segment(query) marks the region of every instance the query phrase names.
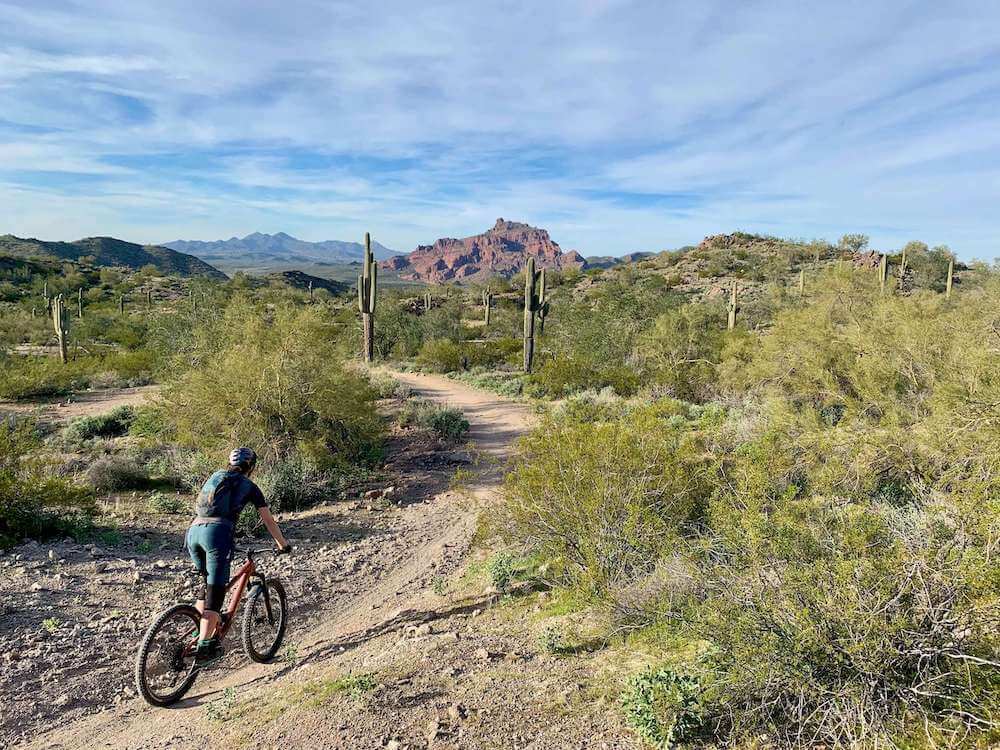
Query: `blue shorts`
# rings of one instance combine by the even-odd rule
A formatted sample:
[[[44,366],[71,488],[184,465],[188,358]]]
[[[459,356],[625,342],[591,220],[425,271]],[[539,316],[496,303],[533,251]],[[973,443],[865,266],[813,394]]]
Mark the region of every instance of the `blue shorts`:
[[[226,586],[230,578],[230,567],[233,545],[233,529],[229,523],[221,523],[194,524],[188,530],[186,536],[186,545],[193,563],[200,574],[206,577],[208,586]]]

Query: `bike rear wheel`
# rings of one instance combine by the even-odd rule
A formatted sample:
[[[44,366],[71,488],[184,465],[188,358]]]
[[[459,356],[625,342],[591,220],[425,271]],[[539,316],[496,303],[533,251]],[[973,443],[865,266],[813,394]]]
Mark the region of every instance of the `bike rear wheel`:
[[[161,707],[173,704],[187,692],[196,679],[195,656],[201,615],[195,607],[185,604],[176,604],[158,615],[147,631],[140,645],[135,664],[135,680],[138,691],[149,704]]]
[[[242,626],[242,641],[244,649],[251,660],[258,662],[267,662],[274,658],[282,643],[287,624],[287,599],[284,587],[280,581],[275,579],[268,579],[265,584],[254,586],[247,601]]]

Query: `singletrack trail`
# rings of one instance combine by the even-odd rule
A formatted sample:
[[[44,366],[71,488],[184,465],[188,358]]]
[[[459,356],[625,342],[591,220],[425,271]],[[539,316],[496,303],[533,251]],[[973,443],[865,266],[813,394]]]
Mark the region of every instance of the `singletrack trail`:
[[[526,673],[532,657],[495,627],[480,639],[492,597],[486,593],[446,600],[435,583],[453,577],[466,566],[479,508],[495,494],[512,444],[531,424],[530,409],[443,377],[392,372],[419,396],[461,408],[471,425],[468,447],[452,451],[443,471],[426,467],[426,454],[412,467],[402,458],[392,469],[401,476],[411,471],[422,475],[403,488],[404,501],[382,514],[383,523],[356,545],[362,551],[323,578],[322,604],[302,615],[293,608],[287,639],[293,653],[267,666],[250,663],[230,636],[223,666],[202,675],[184,700],[171,709],[154,709],[136,698],[34,735],[22,746],[37,748],[196,748],[223,743],[234,747],[399,748],[430,747],[632,747],[590,715],[571,733],[557,727],[534,704],[539,698],[511,694],[512,708],[504,709],[502,684],[507,679],[516,691],[520,659]],[[330,540],[317,538],[320,521],[308,515],[295,521],[287,533],[297,549],[286,570],[275,571],[287,582],[301,568],[345,555],[335,540],[326,558],[321,556]],[[536,663],[537,679],[571,704],[576,684],[571,668]],[[374,673],[379,681],[377,710],[359,690],[341,693],[332,675]],[[132,670],[134,643],[123,641],[121,670]],[[463,467],[461,491],[449,487],[450,476]],[[510,725],[520,711],[530,729]],[[477,694],[482,694],[482,709],[474,708]]]

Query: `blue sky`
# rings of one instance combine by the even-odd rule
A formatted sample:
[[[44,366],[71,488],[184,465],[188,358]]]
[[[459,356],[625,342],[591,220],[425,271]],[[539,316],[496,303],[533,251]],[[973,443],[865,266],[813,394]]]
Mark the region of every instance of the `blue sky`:
[[[321,2],[317,0],[124,3],[99,0],[0,1],[0,231],[60,240],[104,233],[143,243],[283,231],[307,239],[357,239],[368,229],[382,244],[404,251],[442,236],[463,236],[485,230],[499,216],[545,226],[564,248],[600,255],[675,247],[736,229],[807,238],[866,232],[878,248],[898,247],[910,238],[950,245],[963,258],[1000,256],[1000,2],[710,2],[595,0],[531,2]]]

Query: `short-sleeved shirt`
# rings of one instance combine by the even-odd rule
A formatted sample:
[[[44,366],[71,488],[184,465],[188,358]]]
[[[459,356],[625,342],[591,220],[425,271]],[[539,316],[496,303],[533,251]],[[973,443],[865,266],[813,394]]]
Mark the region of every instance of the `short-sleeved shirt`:
[[[231,481],[237,478],[238,482],[234,489],[234,500],[230,506],[230,512],[226,517],[231,521],[234,527],[237,523],[241,512],[248,502],[258,509],[267,507],[266,501],[259,487],[247,477],[239,472],[232,472],[221,470],[216,472],[206,481],[206,485],[217,484],[224,478]]]

